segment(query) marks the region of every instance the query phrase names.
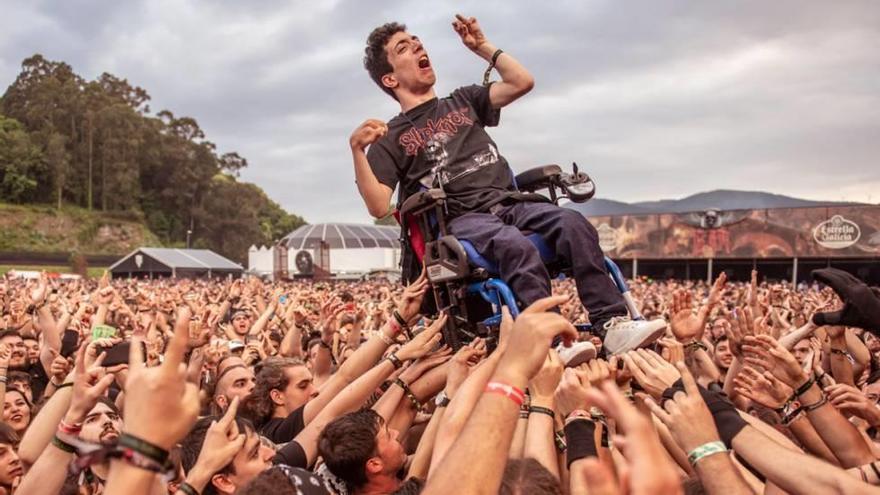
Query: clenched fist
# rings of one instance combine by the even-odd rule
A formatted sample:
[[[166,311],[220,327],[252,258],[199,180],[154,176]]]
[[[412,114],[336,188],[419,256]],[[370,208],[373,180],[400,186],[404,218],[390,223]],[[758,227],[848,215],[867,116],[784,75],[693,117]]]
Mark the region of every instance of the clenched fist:
[[[350,138],[350,145],[353,150],[362,151],[382,137],[388,132],[388,127],[384,122],[374,119],[368,119],[357,128],[352,134]]]

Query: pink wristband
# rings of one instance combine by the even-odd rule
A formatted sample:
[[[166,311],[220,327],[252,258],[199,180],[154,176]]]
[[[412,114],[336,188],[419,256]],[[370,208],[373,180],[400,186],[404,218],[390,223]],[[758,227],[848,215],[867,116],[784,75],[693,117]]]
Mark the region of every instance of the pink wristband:
[[[493,382],[488,383],[484,391],[486,393],[497,393],[507,397],[521,407],[525,401],[525,393],[520,389],[511,385],[500,382]]]

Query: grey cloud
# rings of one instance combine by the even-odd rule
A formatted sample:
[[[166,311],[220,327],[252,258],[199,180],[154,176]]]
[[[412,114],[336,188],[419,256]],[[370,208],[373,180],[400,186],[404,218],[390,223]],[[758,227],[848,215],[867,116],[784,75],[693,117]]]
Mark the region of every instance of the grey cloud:
[[[466,14],[477,16],[491,40],[521,60],[537,77],[534,92],[504,110],[501,127],[490,131],[516,171],[542,163],[576,161],[596,177],[601,196],[628,201],[674,197],[720,187],[764,190],[813,198],[866,200],[880,185],[877,136],[880,132],[880,65],[874,47],[880,46],[880,10],[871,0],[840,3],[655,1],[630,2],[584,1],[534,2],[490,1],[469,4]],[[453,2],[335,2],[145,0],[138,2],[45,2],[15,4],[0,25],[0,84],[13,81],[21,60],[35,52],[70,63],[87,78],[108,71],[149,89],[153,107],[195,117],[222,151],[237,150],[251,162],[241,176],[262,186],[278,203],[312,221],[369,221],[354,184],[346,138],[364,118],[389,118],[399,111],[392,100],[376,89],[361,67],[364,40],[372,27],[393,19],[404,22],[423,39],[438,71],[438,94],[480,80],[485,63],[464,50],[449,24],[460,7]]]

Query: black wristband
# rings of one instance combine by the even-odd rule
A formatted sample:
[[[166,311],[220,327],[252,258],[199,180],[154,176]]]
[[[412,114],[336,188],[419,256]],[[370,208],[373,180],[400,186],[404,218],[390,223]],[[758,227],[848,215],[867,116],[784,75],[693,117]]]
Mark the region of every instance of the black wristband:
[[[564,428],[567,450],[566,449],[567,462],[567,466],[580,459],[591,457],[598,457],[598,451],[595,440],[595,432],[596,424],[592,421],[585,419],[579,420],[569,421]]]
[[[491,65],[494,67],[496,65],[498,57],[503,53],[504,53],[502,49],[497,49],[493,54],[491,58]]]
[[[806,392],[816,383],[814,378],[810,377],[807,381],[795,390],[790,400],[797,400],[800,396]]]
[[[129,448],[136,452],[141,454],[161,465],[163,465],[168,461],[169,453],[168,451],[147,441],[123,432],[118,441],[119,446]]]
[[[697,386],[702,397],[713,416],[720,438],[728,449],[732,449],[732,442],[734,438],[748,423],[741,417],[732,403],[724,394],[707,390],[701,386]],[[680,391],[684,392],[684,388],[682,380],[678,379],[674,384],[663,392],[662,396],[664,403],[667,399],[671,400],[676,392]]]
[[[539,406],[529,406],[528,410],[530,414],[531,413],[538,413],[547,415],[554,419],[555,419],[555,412],[551,409]]]
[[[391,362],[395,369],[399,369],[401,368],[403,364],[401,360],[396,356],[397,355],[393,353],[388,355],[386,359],[390,362]]]

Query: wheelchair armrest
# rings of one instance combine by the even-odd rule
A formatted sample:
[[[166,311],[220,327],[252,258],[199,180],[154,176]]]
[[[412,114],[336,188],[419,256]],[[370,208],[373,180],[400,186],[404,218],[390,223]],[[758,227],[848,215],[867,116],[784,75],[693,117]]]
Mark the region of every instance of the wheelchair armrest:
[[[400,208],[400,215],[404,216],[409,214],[414,215],[418,215],[427,209],[445,201],[446,197],[445,192],[439,189],[430,189],[413,194],[406,200]]]
[[[555,178],[559,176],[562,172],[561,167],[554,164],[550,164],[530,169],[518,174],[515,179],[518,189],[522,191],[532,192],[549,187]]]

